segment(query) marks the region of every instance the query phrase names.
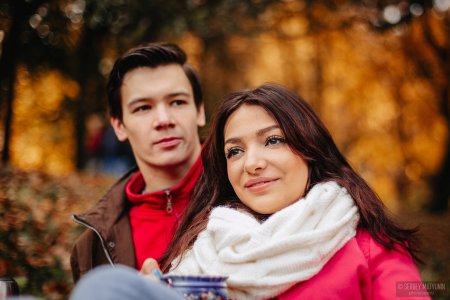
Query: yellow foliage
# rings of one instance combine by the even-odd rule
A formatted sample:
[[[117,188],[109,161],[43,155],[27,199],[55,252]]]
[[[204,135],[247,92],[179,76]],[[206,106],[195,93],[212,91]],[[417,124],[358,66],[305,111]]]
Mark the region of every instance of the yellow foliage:
[[[61,73],[50,70],[42,71],[35,77],[21,66],[18,70],[14,111],[13,133],[11,144],[11,165],[25,170],[38,169],[54,174],[62,174],[74,170],[74,132],[72,116],[62,108],[63,100],[72,99],[77,96],[79,88],[76,82],[65,78]]]
[[[244,60],[252,61],[244,70],[246,79],[253,87],[268,81],[281,83],[295,89],[311,102],[331,132],[338,145],[354,166],[377,192],[386,204],[394,209],[404,196],[400,189],[408,190],[410,186],[422,185],[425,178],[436,171],[442,159],[446,133],[444,120],[439,116],[435,92],[430,83],[419,79],[418,74],[410,68],[409,58],[403,55],[400,36],[395,31],[384,34],[375,33],[362,26],[356,26],[346,31],[338,30],[331,30],[320,35],[307,35],[301,15],[296,19],[290,16],[284,21],[272,10],[271,15],[274,28],[278,26],[288,39],[279,36],[279,31],[267,32],[252,40],[251,44],[245,45],[250,49]]]
[[[410,189],[416,185],[422,186],[429,175],[435,173],[442,159],[447,133],[444,120],[440,117],[436,91],[436,85],[448,84],[448,79],[442,72],[443,68],[431,68],[432,81],[424,79],[412,54],[404,49],[409,46],[403,37],[409,33],[415,50],[419,47],[422,56],[433,66],[437,66],[437,60],[433,58],[433,52],[424,40],[424,23],[417,20],[408,28],[402,27],[383,33],[370,31],[364,23],[351,23],[343,28],[333,27],[347,18],[358,18],[357,12],[344,9],[339,15],[318,4],[306,6],[302,1],[283,1],[276,4],[259,19],[271,30],[249,37],[238,35],[228,35],[219,43],[204,44],[202,39],[191,33],[185,33],[179,40],[180,46],[187,50],[190,62],[200,68],[205,90],[207,112],[215,111],[211,107],[233,89],[251,87],[267,82],[277,82],[293,88],[310,102],[330,130],[338,146],[349,159],[356,170],[362,174],[381,196],[384,201],[393,205]],[[62,109],[63,99],[74,99],[79,91],[79,85],[53,70],[43,71],[34,78],[23,68],[19,68],[16,92],[14,131],[12,145],[12,165],[25,169],[38,169],[59,174],[72,170],[74,163],[74,130],[70,114]],[[447,40],[442,20],[433,17],[429,25],[439,45],[444,45]],[[106,75],[116,54],[111,50],[106,55],[100,66]],[[326,24],[315,23],[310,18],[327,19]],[[327,24],[328,29],[313,27]]]
[[[188,57],[190,63],[198,68],[200,66],[201,56],[204,49],[202,42],[199,38],[192,34],[188,32],[186,32],[181,38],[179,42],[178,43],[181,48],[186,50],[186,53]]]

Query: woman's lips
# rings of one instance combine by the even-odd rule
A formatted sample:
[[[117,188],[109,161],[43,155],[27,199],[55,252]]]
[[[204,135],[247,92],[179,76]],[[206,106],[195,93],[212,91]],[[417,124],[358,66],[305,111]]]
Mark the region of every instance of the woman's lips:
[[[253,179],[246,182],[245,187],[248,190],[252,192],[259,192],[264,190],[268,188],[274,184],[278,179],[274,178],[256,178],[258,179]]]

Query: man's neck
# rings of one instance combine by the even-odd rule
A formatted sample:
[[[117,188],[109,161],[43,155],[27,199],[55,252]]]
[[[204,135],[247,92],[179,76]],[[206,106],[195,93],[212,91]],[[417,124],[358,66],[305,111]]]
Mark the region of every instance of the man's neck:
[[[143,193],[147,193],[161,190],[165,189],[170,188],[178,184],[185,176],[189,171],[195,162],[195,161],[175,166],[169,166],[158,168],[146,166],[142,167],[139,167],[145,182],[145,185]]]

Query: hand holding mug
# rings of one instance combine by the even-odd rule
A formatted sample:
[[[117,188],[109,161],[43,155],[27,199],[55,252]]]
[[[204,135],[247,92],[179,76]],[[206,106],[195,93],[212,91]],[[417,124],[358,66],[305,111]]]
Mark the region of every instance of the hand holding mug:
[[[162,276],[162,273],[156,260],[152,258],[147,258],[144,262],[140,271],[140,274],[149,279],[153,281],[160,281]]]

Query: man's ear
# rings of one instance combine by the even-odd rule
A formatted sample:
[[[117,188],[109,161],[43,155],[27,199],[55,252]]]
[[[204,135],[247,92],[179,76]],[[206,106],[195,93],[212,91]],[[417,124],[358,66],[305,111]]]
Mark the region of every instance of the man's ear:
[[[204,105],[205,104],[201,103],[197,110],[197,126],[199,127],[201,127],[205,126],[206,122],[205,112],[204,107]]]
[[[119,141],[123,142],[127,140],[127,134],[126,129],[121,119],[116,117],[111,117],[110,120],[111,126],[112,126]]]

